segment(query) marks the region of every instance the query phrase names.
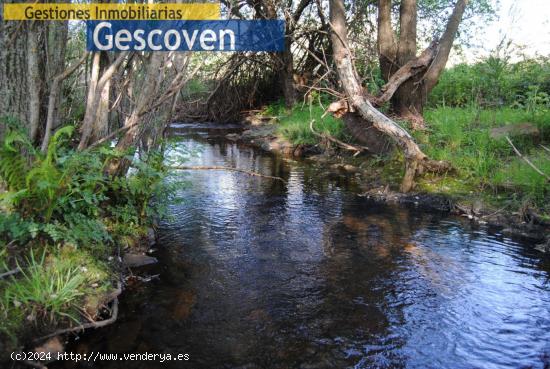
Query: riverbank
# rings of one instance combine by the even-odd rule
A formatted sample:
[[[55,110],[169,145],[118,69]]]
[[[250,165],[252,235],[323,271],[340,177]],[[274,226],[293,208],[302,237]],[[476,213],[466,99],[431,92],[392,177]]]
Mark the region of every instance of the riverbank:
[[[285,181],[224,170],[200,170],[178,171],[190,184],[180,192],[183,204],[170,206],[167,218],[158,225],[157,263],[145,271],[159,277],[129,290],[120,301],[119,321],[103,329],[89,331],[66,349],[74,353],[116,355],[142,353],[189,354],[189,361],[125,362],[126,369],[155,368],[350,368],[397,367],[424,368],[487,367],[487,362],[502,367],[544,367],[550,334],[548,314],[550,288],[546,279],[550,266],[531,241],[513,240],[496,229],[444,213],[400,205],[378,204],[365,196],[354,176],[325,170],[318,162],[273,155],[255,147],[226,139],[227,134],[237,133],[237,129],[222,129],[220,124],[177,124],[172,136],[180,142],[176,150],[196,152],[184,164],[188,166],[229,166],[281,178]],[[93,369],[112,369],[121,366],[114,361],[94,361]],[[59,362],[50,369],[75,369],[75,363]]]
[[[518,151],[523,152],[543,173],[550,173],[550,154],[546,150],[550,135],[550,113],[545,111],[536,113],[515,109],[490,110],[439,108],[426,111],[427,131],[414,133],[425,152],[433,159],[449,161],[454,169],[443,175],[425,175],[419,178],[413,194],[403,194],[398,191],[403,171],[402,158],[397,150],[382,154],[360,153],[344,149],[312,132],[310,122],[315,121],[315,130],[334,138],[360,146],[346,131],[344,122],[336,118],[323,116],[323,110],[317,106],[296,107],[293,111],[287,111],[280,105],[273,105],[257,114],[246,117],[247,129],[239,136],[234,135],[229,138],[258,146],[265,150],[295,157],[302,157],[313,163],[323,165],[327,171],[359,177],[363,187],[364,194],[378,201],[402,203],[450,212],[478,222],[500,227],[507,234],[535,239],[542,244],[548,243],[548,230],[550,226],[550,183],[521,159],[505,138],[509,137]],[[548,245],[540,248],[548,251]]]
[[[15,130],[8,133],[0,151],[0,170],[6,185],[0,196],[0,362],[10,362],[10,353],[35,352],[34,356],[16,356],[17,361],[50,361],[64,349],[64,336],[91,328],[100,328],[117,320],[118,297],[122,292],[127,268],[154,262],[154,258],[145,255],[155,238],[153,228],[157,219],[163,214],[166,203],[173,200],[172,195],[178,183],[164,180],[167,174],[161,153],[151,151],[132,164],[132,169],[127,176],[110,176],[105,169],[109,162],[121,155],[106,147],[83,151],[74,150],[70,139],[73,131],[71,126],[58,131],[52,139],[46,155],[34,150],[23,134]]]

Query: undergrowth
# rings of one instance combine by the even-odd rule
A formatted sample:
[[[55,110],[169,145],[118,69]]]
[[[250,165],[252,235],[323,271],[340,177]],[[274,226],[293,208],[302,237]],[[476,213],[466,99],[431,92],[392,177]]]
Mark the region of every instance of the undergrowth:
[[[14,350],[31,331],[48,333],[57,327],[77,324],[85,317],[96,314],[103,297],[113,290],[113,283],[118,277],[112,274],[119,267],[113,262],[121,247],[132,247],[161,214],[165,204],[172,198],[179,183],[164,180],[167,173],[160,152],[143,153],[141,160],[134,160],[134,166],[127,176],[111,178],[107,173],[106,166],[113,158],[131,153],[120,153],[106,146],[93,150],[76,151],[72,141],[73,127],[68,126],[58,130],[52,138],[46,154],[35,149],[24,132],[14,129],[9,130],[0,146],[0,184],[4,189],[0,194],[0,274],[10,271],[19,271],[0,279],[0,353]]]
[[[294,144],[307,144],[312,145],[318,143],[320,139],[310,130],[310,122],[314,119],[314,129],[318,132],[326,133],[337,138],[345,138],[344,125],[341,119],[338,119],[329,114],[323,117],[324,109],[319,104],[305,105],[300,104],[291,109],[286,109],[283,102],[278,102],[267,107],[263,114],[270,116],[276,116],[278,120],[277,132]]]

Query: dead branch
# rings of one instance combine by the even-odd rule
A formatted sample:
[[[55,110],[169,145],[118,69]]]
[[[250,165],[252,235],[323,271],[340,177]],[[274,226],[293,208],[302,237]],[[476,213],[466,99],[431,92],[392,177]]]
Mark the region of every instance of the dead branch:
[[[85,52],[81,58],[68,68],[60,74],[56,76],[53,80],[48,102],[48,106],[46,126],[44,135],[41,146],[41,150],[44,154],[47,151],[52,129],[54,125],[54,112],[55,112],[58,95],[60,90],[62,81],[69,77],[73,73],[77,70],[80,65],[87,59],[89,53]]]
[[[539,174],[545,178],[549,183],[550,181],[550,176],[549,176],[544,173],[538,168],[526,157],[518,150],[510,139],[509,136],[505,136],[506,139],[513,149],[515,153]]]
[[[282,181],[282,182],[287,183],[283,178],[279,177],[266,175],[242,169],[232,167],[218,166],[170,166],[169,169],[180,170],[221,170],[234,171],[246,174],[251,176],[255,176]]]
[[[58,330],[52,333],[34,340],[34,342],[42,341],[56,336],[65,334],[69,333],[80,332],[90,328],[99,328],[107,326],[113,323],[117,320],[118,316],[118,297],[122,292],[122,286],[120,281],[118,281],[117,289],[110,294],[111,300],[112,302],[111,317],[107,319],[100,321],[96,321],[82,324],[74,327],[63,329]]]
[[[352,145],[341,141],[326,133],[320,133],[315,131],[313,127],[315,120],[311,120],[310,123],[310,129],[314,135],[323,139],[327,139],[329,141],[334,143],[340,147],[347,150],[354,151],[355,151],[355,155],[356,155],[362,152],[370,150],[368,148],[364,146]]]
[[[18,267],[14,269],[4,273],[0,274],[0,279],[6,278],[7,277],[18,273],[22,271],[22,270]]]
[[[389,101],[400,86],[409,79],[418,74],[427,68],[435,58],[437,47],[437,42],[433,42],[430,46],[424,50],[420,56],[408,62],[393,74],[390,79],[382,88],[382,93],[380,96],[372,98],[372,102],[379,106],[383,105],[385,102]]]

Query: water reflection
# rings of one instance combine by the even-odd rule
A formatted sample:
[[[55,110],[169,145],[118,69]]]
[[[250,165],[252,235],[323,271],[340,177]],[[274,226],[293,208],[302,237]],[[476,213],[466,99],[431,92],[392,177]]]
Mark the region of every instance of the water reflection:
[[[405,208],[378,206],[356,193],[354,183],[346,179],[328,181],[323,170],[264,154],[251,148],[216,139],[210,130],[189,138],[188,126],[179,126],[180,144],[200,150],[200,154],[190,160],[189,165],[228,165],[283,177],[287,183],[221,171],[184,173],[193,185],[181,192],[185,202],[170,209],[174,220],[161,225],[159,263],[151,272],[160,273],[161,279],[125,296],[122,302],[122,316],[115,326],[87,335],[74,346],[78,351],[190,353],[191,363],[166,362],[161,367],[227,368],[543,368],[550,352],[550,287],[548,283],[548,267],[531,247],[436,214],[419,213]],[[153,368],[161,364],[148,362],[127,362],[127,368]],[[95,363],[93,367],[120,368],[118,363]]]

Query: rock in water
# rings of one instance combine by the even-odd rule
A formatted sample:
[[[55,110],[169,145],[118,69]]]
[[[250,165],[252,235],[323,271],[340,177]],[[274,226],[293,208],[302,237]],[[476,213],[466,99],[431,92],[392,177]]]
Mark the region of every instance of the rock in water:
[[[152,257],[145,255],[128,253],[124,255],[123,260],[123,264],[127,267],[138,267],[156,263],[159,261],[154,257]]]

